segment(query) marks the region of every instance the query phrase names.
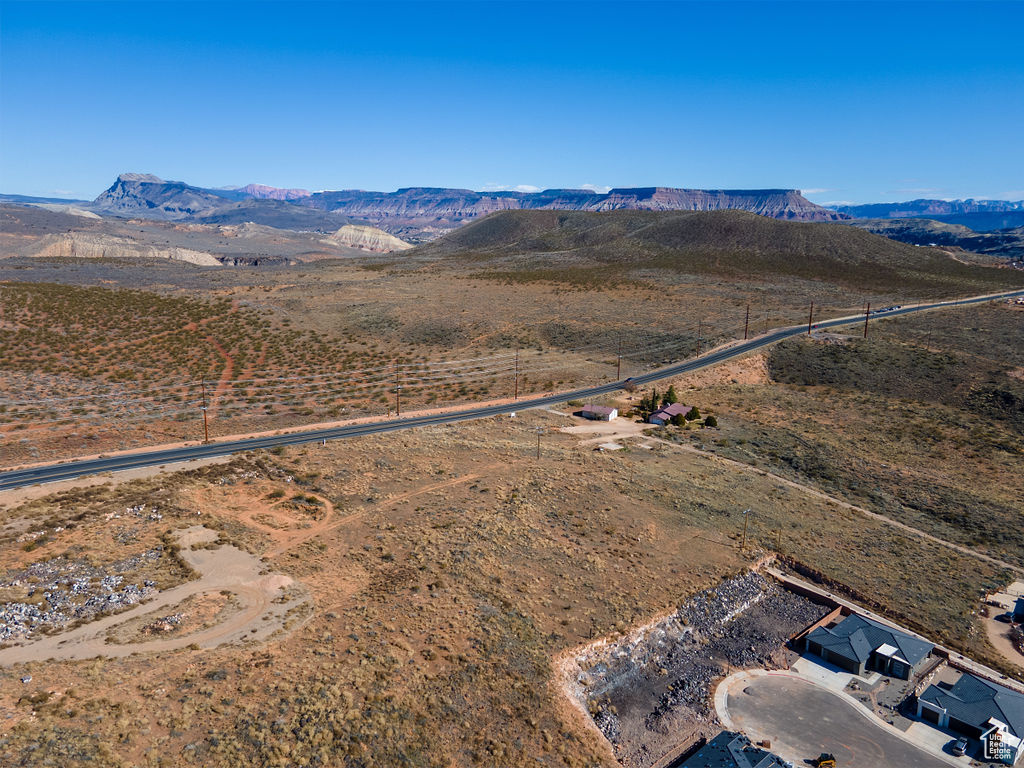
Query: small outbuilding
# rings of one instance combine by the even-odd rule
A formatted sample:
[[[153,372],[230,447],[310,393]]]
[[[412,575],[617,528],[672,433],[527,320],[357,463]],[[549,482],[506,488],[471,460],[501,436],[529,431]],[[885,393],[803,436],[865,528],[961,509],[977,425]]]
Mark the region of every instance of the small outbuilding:
[[[648,418],[649,423],[657,425],[664,425],[670,422],[673,417],[677,415],[685,416],[692,410],[692,406],[686,406],[680,403],[673,403],[662,407],[653,412]]]
[[[588,404],[583,407],[580,413],[584,418],[593,420],[610,421],[618,417],[618,413],[617,408]]]
[[[1017,598],[1011,614],[1014,621],[1024,623],[1024,596],[1022,596]]]

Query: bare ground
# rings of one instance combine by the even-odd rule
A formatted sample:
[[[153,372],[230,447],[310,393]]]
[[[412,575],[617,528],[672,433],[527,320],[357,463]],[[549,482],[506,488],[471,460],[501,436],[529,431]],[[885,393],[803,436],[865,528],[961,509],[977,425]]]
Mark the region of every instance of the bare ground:
[[[119,657],[141,652],[165,652],[195,644],[201,648],[213,648],[225,643],[260,643],[283,629],[287,617],[301,607],[306,599],[305,591],[288,576],[266,572],[258,558],[231,545],[217,545],[212,548],[193,549],[192,545],[216,542],[218,532],[199,526],[194,526],[177,532],[182,558],[201,575],[198,579],[164,591],[153,599],[130,610],[94,621],[77,628],[40,638],[23,645],[14,645],[0,650],[0,664],[10,665],[39,660],[90,659],[98,656]],[[120,626],[144,616],[154,616],[173,608],[189,598],[223,591],[236,595],[241,603],[241,609],[214,626],[173,638],[111,644],[105,638]]]

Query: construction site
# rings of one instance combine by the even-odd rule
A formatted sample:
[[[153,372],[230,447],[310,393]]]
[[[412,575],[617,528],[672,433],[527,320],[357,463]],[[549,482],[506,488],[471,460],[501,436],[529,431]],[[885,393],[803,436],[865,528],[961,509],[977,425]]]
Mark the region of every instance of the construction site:
[[[785,645],[788,640],[827,615],[831,608],[786,590],[756,570],[744,572],[694,596],[675,611],[639,629],[619,641],[594,644],[575,657],[577,672],[572,692],[591,714],[595,725],[613,746],[618,761],[627,768],[648,768],[672,764],[673,759],[723,730],[712,705],[713,685],[736,669],[788,667]]]

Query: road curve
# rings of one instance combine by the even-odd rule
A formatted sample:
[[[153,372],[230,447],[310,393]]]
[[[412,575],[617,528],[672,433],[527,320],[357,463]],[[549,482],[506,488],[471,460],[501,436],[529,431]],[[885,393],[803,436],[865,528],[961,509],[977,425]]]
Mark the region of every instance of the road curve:
[[[321,428],[276,435],[149,451],[117,456],[71,461],[0,472],[0,491],[38,484],[70,479],[98,473],[127,470],[196,459],[222,456],[244,451],[346,438],[477,419],[607,394],[623,389],[625,384],[623,380],[596,386],[498,405],[472,408],[440,414],[378,421],[337,427]],[[642,385],[709,367],[806,332],[806,325],[787,327],[699,357],[630,378],[633,384]],[[872,318],[887,318],[938,308],[980,303],[1024,295],[1024,289],[957,300],[911,306],[872,316]],[[863,322],[863,314],[816,322],[814,328],[818,330]]]

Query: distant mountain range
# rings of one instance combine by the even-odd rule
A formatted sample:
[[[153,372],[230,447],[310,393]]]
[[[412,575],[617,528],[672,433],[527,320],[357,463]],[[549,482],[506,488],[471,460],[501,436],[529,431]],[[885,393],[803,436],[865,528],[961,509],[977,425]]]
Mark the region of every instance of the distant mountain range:
[[[334,231],[348,223],[369,223],[407,240],[425,241],[496,211],[516,209],[545,209],[599,211],[626,209],[665,211],[739,209],[773,218],[803,221],[833,221],[848,217],[808,201],[798,190],[691,190],[660,187],[613,189],[606,193],[575,189],[556,189],[533,193],[508,191],[490,192],[440,188],[403,188],[391,193],[354,190],[311,192],[298,189],[280,189],[258,185],[216,189],[196,187],[180,181],[167,181],[148,174],[124,173],[86,208],[102,215],[217,224],[251,222],[282,228],[312,231]]]
[[[128,218],[145,218],[172,221],[184,221],[206,224],[238,224],[249,222],[282,229],[329,232],[352,222],[348,217],[305,206],[296,205],[283,199],[294,190],[274,190],[256,185],[240,188],[209,189],[192,186],[180,181],[166,181],[149,174],[126,173],[119,176],[112,186],[98,196],[87,208],[100,214]]]
[[[661,187],[618,188],[602,193],[581,189],[551,189],[538,192],[489,191],[410,186],[393,192],[353,190],[311,192],[303,189],[283,189],[256,184],[241,187],[203,188],[142,173],[125,173],[92,202],[0,194],[0,201],[40,206],[81,215],[89,212],[109,217],[178,221],[219,226],[252,223],[275,228],[309,232],[332,233],[347,225],[371,225],[411,243],[426,242],[493,213],[520,209],[601,212],[616,210],[683,211],[743,210],[770,218],[793,221],[871,221],[865,228],[905,242],[984,247],[981,252],[995,255],[1012,243],[1008,257],[1017,259],[1017,236],[984,238],[974,234],[1024,227],[1024,201],[918,199],[904,202],[823,206],[808,201],[798,190],[776,189],[748,190],[704,190]],[[927,228],[922,219],[967,227],[974,233]],[[916,223],[905,226],[883,226],[880,221],[914,219]]]
[[[1024,226],[1024,201],[982,200],[956,200],[919,199],[901,202],[829,206],[834,210],[855,219],[896,219],[909,218],[926,219],[965,226],[977,232],[1006,229]]]

